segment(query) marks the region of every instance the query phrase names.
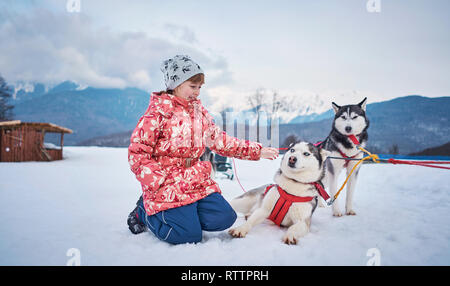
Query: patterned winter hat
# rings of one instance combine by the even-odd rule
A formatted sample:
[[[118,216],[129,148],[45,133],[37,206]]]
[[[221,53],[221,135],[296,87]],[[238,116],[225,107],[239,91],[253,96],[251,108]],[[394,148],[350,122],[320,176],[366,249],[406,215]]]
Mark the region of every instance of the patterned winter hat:
[[[177,55],[170,59],[164,61],[161,66],[161,70],[164,74],[164,78],[167,90],[172,90],[174,89],[188,79],[197,74],[203,73],[203,71],[198,64],[193,61],[189,56],[185,55]]]

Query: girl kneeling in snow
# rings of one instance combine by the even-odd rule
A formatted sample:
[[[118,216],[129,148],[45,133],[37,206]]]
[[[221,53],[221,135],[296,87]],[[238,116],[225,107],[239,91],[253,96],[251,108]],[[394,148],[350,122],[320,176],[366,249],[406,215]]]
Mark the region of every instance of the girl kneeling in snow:
[[[198,160],[207,147],[223,156],[233,157],[246,160],[273,159],[278,156],[278,150],[274,148],[263,148],[261,144],[239,139],[229,136],[215,125],[211,117],[198,98],[205,76],[199,65],[186,56],[178,55],[171,59],[164,61],[161,67],[165,77],[166,91],[152,94],[148,109],[140,119],[131,137],[128,152],[129,163],[132,171],[142,185],[143,195],[137,202],[137,206],[130,214],[127,222],[131,231],[136,234],[144,231],[147,226],[159,239],[174,244],[197,242],[202,240],[202,230],[211,231],[222,231],[232,226],[236,219],[236,213],[222,196],[217,183],[210,178],[211,162]]]

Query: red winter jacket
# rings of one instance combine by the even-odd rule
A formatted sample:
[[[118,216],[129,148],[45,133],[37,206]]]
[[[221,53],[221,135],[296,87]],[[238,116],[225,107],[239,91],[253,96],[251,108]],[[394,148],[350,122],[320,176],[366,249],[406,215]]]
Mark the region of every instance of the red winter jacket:
[[[128,151],[128,158],[131,169],[142,186],[143,192],[144,207],[148,215],[152,215],[161,211],[189,204],[199,200],[215,192],[221,192],[216,182],[210,178],[212,165],[209,161],[200,161],[199,158],[207,147],[220,155],[249,160],[259,160],[262,146],[258,143],[242,140],[229,136],[213,123],[213,119],[202,105],[200,100],[188,101],[167,93],[153,93],[147,110],[141,118],[132,134]]]

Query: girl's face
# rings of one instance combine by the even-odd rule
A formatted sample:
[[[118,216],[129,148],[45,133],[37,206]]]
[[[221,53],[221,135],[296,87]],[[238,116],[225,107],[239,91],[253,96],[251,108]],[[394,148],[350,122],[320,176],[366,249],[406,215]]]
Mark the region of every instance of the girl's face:
[[[174,89],[174,95],[189,101],[194,100],[200,95],[200,91],[202,84],[200,83],[194,83],[190,81],[186,81]]]

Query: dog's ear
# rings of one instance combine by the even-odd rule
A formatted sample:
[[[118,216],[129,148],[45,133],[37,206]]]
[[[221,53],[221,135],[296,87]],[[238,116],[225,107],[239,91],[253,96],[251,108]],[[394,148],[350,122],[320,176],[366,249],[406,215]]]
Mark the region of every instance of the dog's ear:
[[[357,105],[360,106],[364,111],[364,112],[366,111],[366,107],[367,97],[362,100],[364,101],[362,101]]]
[[[336,115],[337,111],[338,112],[341,107],[341,106],[338,105],[334,102],[332,102],[332,106]]]
[[[322,148],[321,150],[320,148],[320,153],[322,157],[323,161],[324,160],[331,155],[331,152]]]

